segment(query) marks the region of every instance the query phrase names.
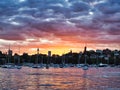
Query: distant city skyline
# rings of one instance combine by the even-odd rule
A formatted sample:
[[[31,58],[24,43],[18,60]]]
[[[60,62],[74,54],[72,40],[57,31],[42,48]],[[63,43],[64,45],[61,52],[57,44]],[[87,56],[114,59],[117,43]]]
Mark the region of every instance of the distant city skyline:
[[[108,48],[112,50],[116,49],[120,50],[120,0],[0,0],[0,51],[6,52],[9,48],[9,43],[13,52],[14,53],[20,53],[20,54],[24,52],[31,54],[33,54],[37,53],[37,48],[39,48],[40,52],[40,53],[47,54],[48,51],[52,51],[52,54],[62,54],[70,51],[71,50],[74,52],[79,52],[84,50],[84,46],[87,45],[87,49],[89,50],[104,49]]]

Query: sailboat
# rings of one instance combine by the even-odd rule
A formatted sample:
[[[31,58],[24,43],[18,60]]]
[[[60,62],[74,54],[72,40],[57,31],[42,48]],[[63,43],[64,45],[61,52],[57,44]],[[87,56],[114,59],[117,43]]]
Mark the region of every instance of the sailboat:
[[[5,57],[6,57],[4,61],[4,64],[0,66],[3,68],[7,68],[7,64],[6,66],[7,60],[7,54],[6,52]]]
[[[81,54],[82,53],[79,53],[78,60],[78,62],[77,67],[80,68],[84,65],[82,64],[80,64]]]
[[[46,65],[46,69],[49,69],[49,63],[51,63],[50,60],[51,55],[51,51],[48,51],[48,57]]]
[[[114,67],[116,64],[117,58],[119,55],[119,53],[118,52],[114,52]]]
[[[40,68],[40,65],[38,65],[39,55],[39,48],[37,48],[37,52],[35,64],[31,67],[34,68]]]
[[[46,69],[49,69],[49,65],[48,60],[49,62],[49,55],[48,58],[46,65]]]
[[[85,62],[83,68],[82,66],[83,70],[88,70],[88,67],[86,59],[87,59],[86,51],[87,47],[85,45],[84,50],[84,56]]]
[[[20,64],[20,56],[19,54],[18,56],[18,63],[17,61],[18,66],[17,64],[16,67],[17,69],[21,69],[22,67]],[[20,55],[20,47],[19,49],[19,53]]]
[[[44,67],[43,62],[43,56],[41,57],[40,68],[43,68]]]
[[[12,63],[10,63],[12,55],[12,50],[10,50],[10,46],[9,44],[8,55],[6,55],[6,59],[7,63],[4,64],[6,65],[2,65],[2,68],[13,69],[14,68],[14,64]]]
[[[62,55],[62,60],[60,65],[58,66],[61,68],[63,68],[65,65],[65,57],[66,56]]]

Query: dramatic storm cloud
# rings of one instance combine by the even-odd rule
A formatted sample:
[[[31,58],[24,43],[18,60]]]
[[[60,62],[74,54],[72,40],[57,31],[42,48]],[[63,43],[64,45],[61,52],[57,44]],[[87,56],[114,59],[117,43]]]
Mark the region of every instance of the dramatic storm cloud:
[[[9,42],[10,43],[14,45],[19,45],[33,48],[40,47],[41,49],[46,47],[47,48],[55,48],[60,47],[67,48],[80,48],[80,45],[85,43],[90,44],[90,48],[102,48],[98,46],[104,45],[102,47],[106,46],[111,47],[116,45],[116,48],[120,48],[120,0],[0,0],[0,47],[6,46]],[[93,45],[97,44],[96,47]]]

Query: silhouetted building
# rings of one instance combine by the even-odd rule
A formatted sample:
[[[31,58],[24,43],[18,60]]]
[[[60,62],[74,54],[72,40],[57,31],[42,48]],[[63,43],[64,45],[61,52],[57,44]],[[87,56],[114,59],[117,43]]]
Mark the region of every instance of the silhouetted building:
[[[86,45],[84,48],[84,53],[86,53],[87,49]]]
[[[12,49],[11,51],[9,47],[8,54],[8,59],[7,63],[11,63],[12,57],[12,53],[13,55]]]
[[[97,53],[102,54],[102,50],[97,49],[96,52]]]
[[[12,57],[12,52],[13,54],[12,50],[9,49],[8,52],[8,56],[11,57]]]
[[[39,48],[37,48],[37,54],[39,54]]]
[[[48,51],[48,56],[51,57],[51,51]]]

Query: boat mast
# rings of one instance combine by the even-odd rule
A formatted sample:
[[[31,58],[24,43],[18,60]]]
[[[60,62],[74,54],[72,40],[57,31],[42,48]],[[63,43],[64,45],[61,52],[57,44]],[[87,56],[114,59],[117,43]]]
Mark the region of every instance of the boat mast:
[[[85,62],[85,66],[87,63],[86,59],[87,57],[86,53],[87,49],[87,46],[85,44],[84,50],[84,54]]]

